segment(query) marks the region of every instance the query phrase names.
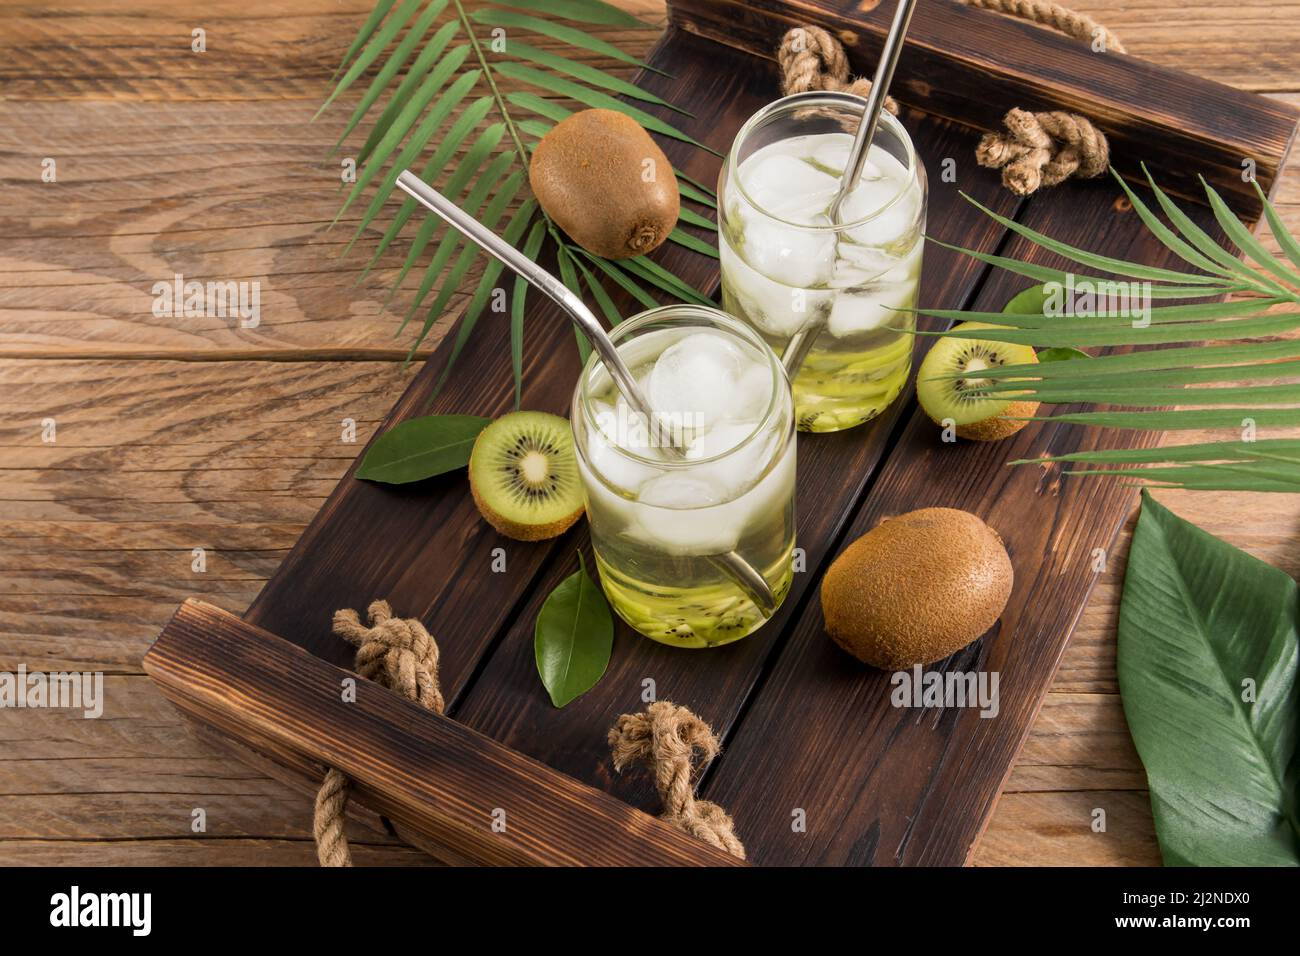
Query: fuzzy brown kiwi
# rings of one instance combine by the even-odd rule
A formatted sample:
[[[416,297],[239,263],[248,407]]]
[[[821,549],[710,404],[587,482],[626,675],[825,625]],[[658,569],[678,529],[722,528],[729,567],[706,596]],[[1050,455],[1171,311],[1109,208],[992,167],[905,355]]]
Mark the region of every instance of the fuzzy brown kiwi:
[[[937,425],[951,419],[958,437],[983,441],[999,440],[1021,430],[1028,422],[1024,420],[1036,413],[1040,403],[1029,401],[1017,401],[1010,393],[989,393],[979,388],[984,379],[941,378],[948,374],[981,370],[1002,365],[1032,364],[1038,361],[1033,348],[1025,345],[972,339],[946,337],[938,340],[922,362],[917,375],[917,397],[922,407]],[[955,326],[956,330],[986,329],[998,327],[983,323],[968,322]]]
[[[820,591],[826,630],[836,644],[863,662],[889,671],[943,659],[983,635],[1001,615],[1012,590],[1015,572],[999,535],[975,515],[951,508],[925,508],[886,520],[853,542],[829,567]]]
[[[584,501],[579,478],[571,429],[567,420],[547,412],[523,411],[506,414],[479,433],[472,450],[468,469],[472,496],[483,518],[503,535],[520,541],[535,541],[555,537],[571,527],[584,512]]]
[[[649,253],[666,240],[678,221],[681,199],[671,163],[638,122],[617,111],[590,108],[573,114],[558,123],[536,144],[529,166],[529,180],[533,193],[547,214],[576,242],[591,253],[610,259],[621,259]]]

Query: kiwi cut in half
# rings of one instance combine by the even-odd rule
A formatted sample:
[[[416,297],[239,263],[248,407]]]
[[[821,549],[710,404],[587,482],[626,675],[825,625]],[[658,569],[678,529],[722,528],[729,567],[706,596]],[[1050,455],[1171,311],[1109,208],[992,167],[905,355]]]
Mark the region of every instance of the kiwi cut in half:
[[[980,378],[966,379],[947,376],[1009,365],[1031,364],[1038,362],[1033,348],[1026,345],[964,338],[944,337],[936,342],[920,365],[917,376],[917,395],[919,403],[933,421],[941,425],[951,420],[959,437],[983,441],[1002,439],[1022,429],[1028,422],[1021,419],[1034,415],[1040,405],[1036,402],[1017,400],[1014,392],[988,392],[984,386],[989,380]],[[956,326],[955,331],[998,328],[990,324],[967,322]]]
[[[521,541],[538,541],[558,536],[574,524],[585,511],[570,423],[565,418],[533,410],[508,413],[480,432],[472,450],[468,469],[472,496],[483,518],[502,535]]]

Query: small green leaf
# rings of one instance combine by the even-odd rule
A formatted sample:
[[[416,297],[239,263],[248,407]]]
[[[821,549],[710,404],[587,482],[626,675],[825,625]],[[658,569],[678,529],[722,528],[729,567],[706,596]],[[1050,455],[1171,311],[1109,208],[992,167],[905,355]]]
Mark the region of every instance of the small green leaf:
[[[391,484],[402,484],[420,480],[466,466],[475,440],[492,419],[466,415],[433,415],[408,420],[400,423],[381,435],[368,449],[354,477]]]
[[[548,596],[539,613],[535,627],[535,655],[537,670],[554,706],[562,708],[595,685],[604,674],[612,652],[614,627],[611,611],[602,591],[588,575],[580,555],[580,569],[566,579]]]
[[[669,240],[691,250],[716,259],[719,255],[717,247],[694,236],[677,227],[669,235]]]
[[[1036,315],[1043,313],[1047,295],[1042,284],[1036,286],[1032,286],[1022,291],[1009,300],[1003,309],[1004,313],[1013,314]]]
[[[1042,350],[1036,354],[1040,364],[1078,359],[1088,359],[1093,358],[1088,353],[1074,347],[1055,347]]]

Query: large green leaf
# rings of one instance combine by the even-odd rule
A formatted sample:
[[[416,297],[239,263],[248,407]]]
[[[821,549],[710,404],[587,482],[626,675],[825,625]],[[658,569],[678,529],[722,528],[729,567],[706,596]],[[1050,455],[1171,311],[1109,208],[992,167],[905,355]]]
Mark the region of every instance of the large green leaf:
[[[1118,674],[1125,714],[1148,778],[1154,818],[1164,860],[1168,865],[1300,865],[1300,828],[1296,808],[1300,763],[1297,757],[1297,615],[1300,611],[1296,583],[1285,574],[1178,518],[1145,493],[1128,563],[1119,617]]]

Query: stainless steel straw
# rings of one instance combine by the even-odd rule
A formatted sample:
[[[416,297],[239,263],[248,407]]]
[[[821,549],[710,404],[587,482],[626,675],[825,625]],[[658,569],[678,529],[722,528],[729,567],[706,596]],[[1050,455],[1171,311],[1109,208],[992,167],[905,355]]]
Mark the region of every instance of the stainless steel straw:
[[[832,224],[839,225],[842,204],[858,183],[869,154],[870,147],[878,126],[880,113],[887,95],[917,0],[900,0],[889,32],[886,38],[869,93],[866,107],[849,154],[838,192],[828,210]],[[806,325],[791,336],[783,355],[783,362],[792,381],[801,367],[824,324],[824,320]]]
[[[587,337],[629,404],[651,424],[658,422],[658,417],[616,348],[595,316],[560,280],[539,266],[409,170],[403,170],[395,182],[400,188],[560,305]],[[758,571],[735,551],[719,554],[709,559],[744,590],[766,615],[775,610],[776,601],[768,583]],[[681,449],[665,445],[665,452],[676,458],[682,457]]]

